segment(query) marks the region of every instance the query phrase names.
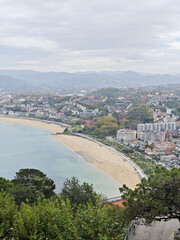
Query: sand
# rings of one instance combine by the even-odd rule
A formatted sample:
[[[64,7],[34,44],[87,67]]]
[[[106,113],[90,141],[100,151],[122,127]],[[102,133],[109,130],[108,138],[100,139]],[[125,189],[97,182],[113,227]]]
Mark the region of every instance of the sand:
[[[62,135],[53,135],[55,136],[53,137],[62,142],[69,147],[74,151],[80,155],[87,161],[92,164],[105,173],[112,179],[120,186],[124,184],[126,184],[129,188],[134,189],[136,185],[136,184],[140,183],[140,180],[137,174],[131,164],[127,161],[123,160],[123,158],[119,155],[113,151],[102,145],[81,137],[75,136],[66,135],[60,134]]]
[[[140,180],[137,174],[132,166],[129,162],[124,160],[121,156],[106,147],[87,139],[80,137],[61,134],[56,134],[58,135],[52,134],[53,138],[63,143],[71,149],[77,153],[87,161],[102,171],[106,174],[120,186],[126,184],[129,188],[134,189],[136,185],[140,182]],[[52,123],[47,123],[39,121],[33,120],[19,119],[3,117],[0,117],[0,122],[5,122],[26,125],[43,129],[50,131],[54,133],[63,133],[63,128],[56,124]]]
[[[45,122],[37,120],[33,120],[17,118],[0,117],[0,122],[4,122],[18,124],[30,126],[39,128],[50,131],[55,133],[59,132],[60,133],[64,132],[62,131],[65,129],[57,124]]]

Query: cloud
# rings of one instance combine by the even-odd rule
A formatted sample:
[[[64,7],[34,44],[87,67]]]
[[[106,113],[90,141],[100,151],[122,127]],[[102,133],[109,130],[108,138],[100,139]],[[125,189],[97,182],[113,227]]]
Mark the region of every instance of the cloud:
[[[116,0],[93,0],[89,1],[79,0],[25,0],[2,0],[0,11],[0,60],[1,68],[16,68],[23,69],[27,68],[39,70],[69,71],[110,70],[132,70],[144,72],[179,72],[178,64],[180,60],[180,56],[179,52],[180,48],[179,42],[180,36],[179,28],[180,22],[179,16],[180,12],[180,2],[176,0],[153,0],[149,1],[139,0],[128,1]]]

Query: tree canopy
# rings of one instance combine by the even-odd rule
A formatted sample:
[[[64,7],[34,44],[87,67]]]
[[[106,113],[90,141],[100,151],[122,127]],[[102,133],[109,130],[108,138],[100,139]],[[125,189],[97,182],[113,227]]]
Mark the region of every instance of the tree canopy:
[[[86,127],[84,130],[84,132],[90,134],[100,137],[111,136],[115,136],[117,133],[117,129],[119,128],[117,123],[117,119],[114,117],[108,116],[104,116],[100,118],[96,121],[96,123],[94,127]]]
[[[27,203],[23,203],[19,206],[17,205],[12,197],[6,193],[0,192],[0,238],[3,239],[36,240],[44,239],[71,240],[77,239],[82,240],[94,240],[98,239],[119,240],[123,240],[125,235],[125,231],[127,224],[123,219],[123,210],[116,206],[110,208],[105,206],[103,207],[98,203],[95,205],[90,202],[85,205],[83,204],[79,205],[77,210],[75,213],[73,207],[68,200],[65,201],[61,199],[48,200],[42,198],[37,200],[37,203],[31,204]]]
[[[72,205],[76,205],[77,206],[80,204],[86,204],[90,202],[95,205],[96,203],[97,198],[98,194],[94,191],[92,183],[91,185],[85,182],[84,181],[81,185],[79,181],[76,177],[72,177],[71,179],[66,179],[66,180],[63,185],[63,187],[60,194],[61,198],[64,200],[68,199]]]
[[[99,98],[104,97],[102,98],[107,97],[115,98],[119,96],[123,96],[126,95],[123,93],[125,92],[117,88],[109,87],[107,88],[103,88],[99,90],[94,91],[94,92],[88,94],[88,95],[92,95]]]
[[[137,217],[144,218],[149,222],[156,220],[160,221],[161,220],[180,219],[180,173],[179,169],[174,168],[170,170],[163,168],[157,168],[154,174],[150,174],[148,180],[142,178],[142,181],[134,191],[130,189],[124,185],[123,188],[120,188],[120,192],[123,193],[123,197],[125,200],[125,205],[127,206],[126,211],[127,217],[130,219],[134,219]]]
[[[137,107],[135,107],[130,110],[128,114],[127,119],[131,122],[129,123],[135,122],[148,123],[153,121],[153,113],[151,109],[152,108],[150,108],[146,105],[140,105]]]
[[[0,177],[0,190],[4,191],[8,191],[9,189],[13,187],[14,184],[9,180],[2,177]]]
[[[16,202],[19,204],[22,202],[26,201],[28,199],[31,203],[36,201],[38,197],[42,195],[42,194],[46,197],[44,198],[49,198],[54,195],[54,191],[55,187],[54,181],[46,176],[46,174],[45,174],[39,170],[35,169],[20,169],[19,172],[16,172],[16,175],[12,182],[14,186],[11,191],[11,192],[15,197]]]
[[[130,127],[129,126],[129,120],[125,118],[124,118],[120,121],[120,125],[119,128],[122,129]]]

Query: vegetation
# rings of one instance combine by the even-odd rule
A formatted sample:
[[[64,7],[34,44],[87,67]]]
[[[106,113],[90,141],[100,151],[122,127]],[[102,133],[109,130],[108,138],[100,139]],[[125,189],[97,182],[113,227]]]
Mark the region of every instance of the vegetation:
[[[66,202],[60,199],[49,201],[45,199],[39,199],[37,203],[32,205],[23,202],[19,209],[12,197],[4,193],[0,193],[0,239],[31,240],[49,239],[72,240],[76,239],[87,240],[105,239],[114,240],[123,240],[126,224],[123,220],[123,215],[122,210],[117,207],[102,207],[99,203],[95,206],[90,203],[87,206],[83,205],[79,206],[76,212],[73,212],[73,208],[68,200]]]
[[[86,183],[80,184],[78,179],[74,177],[65,181],[62,191],[59,195],[53,194],[53,198],[48,195],[42,195],[33,203],[29,201],[23,201],[19,204],[16,203],[15,199],[12,195],[12,192],[8,193],[2,188],[0,195],[0,239],[28,240],[51,239],[72,240],[76,239],[83,240],[123,240],[125,236],[125,232],[130,220],[143,217],[149,222],[156,220],[161,220],[180,219],[180,201],[179,203],[180,195],[179,187],[180,185],[180,173],[178,169],[168,170],[164,168],[156,168],[155,173],[150,175],[147,181],[144,178],[134,191],[124,185],[120,190],[123,195],[125,208],[120,208],[112,205],[100,203],[100,196],[93,190],[93,186]],[[13,182],[19,181],[13,184],[5,179],[1,178],[2,185],[7,189],[16,187],[17,183],[27,187],[28,183],[31,185],[34,180],[34,188],[37,184],[37,178],[48,178],[41,171],[34,169],[21,169],[17,174]],[[34,199],[37,197],[36,192]]]
[[[28,199],[29,203],[33,203],[37,201],[38,197],[42,196],[44,194],[45,198],[49,198],[53,196],[54,194],[55,185],[53,180],[48,178],[46,175],[39,170],[35,169],[21,169],[17,172],[15,177],[12,181],[13,185],[14,184],[10,191],[13,196],[14,196],[16,203],[20,205],[22,201],[23,202],[27,201]]]
[[[6,192],[8,192],[14,185],[11,181],[6,179],[2,177],[0,177],[0,190],[2,190]]]
[[[139,105],[139,106],[134,108],[129,111],[127,118],[130,122],[130,123],[137,122],[146,123],[153,122],[153,114],[152,109],[145,105]]]
[[[107,88],[103,88],[99,90],[93,92],[88,95],[92,95],[98,98],[106,97],[111,98],[115,98],[119,96],[125,96],[126,92],[121,89],[111,87]]]
[[[117,133],[117,129],[119,128],[117,123],[117,119],[114,117],[108,116],[104,116],[100,118],[99,118],[96,122],[95,126],[91,127],[88,127],[86,126],[83,131],[86,134],[88,134],[101,137],[110,136],[115,136]]]
[[[101,205],[97,193],[93,190],[93,186],[86,183],[80,184],[78,180],[74,177],[70,180],[66,180],[64,186],[60,195],[56,195],[52,198],[49,198],[49,195],[42,195],[36,200],[37,194],[30,189],[29,195],[25,201],[20,197],[26,187],[26,194],[28,187],[27,189],[28,182],[32,188],[32,182],[35,181],[34,187],[36,190],[37,178],[47,178],[43,173],[35,169],[21,169],[16,175],[15,179],[19,182],[14,184],[3,178],[3,183],[6,189],[10,182],[12,189],[21,184],[22,192],[16,193],[15,198],[12,195],[12,190],[10,193],[6,193],[3,188],[0,194],[0,239],[31,240],[48,239],[75,240],[73,239],[86,240],[106,239],[113,240],[124,240],[125,231],[129,222],[124,220],[124,210],[116,206]],[[19,194],[18,198],[21,202],[16,203],[17,194]],[[30,201],[34,199],[34,203]],[[34,193],[34,198],[31,197]]]
[[[134,219],[137,217],[141,218],[145,218],[148,222],[165,220],[176,219],[180,219],[180,193],[179,189],[180,183],[180,173],[179,169],[174,168],[170,170],[163,168],[157,168],[154,174],[150,174],[148,180],[144,179],[142,181],[134,191],[130,189],[124,185],[123,188],[120,188],[120,192],[123,193],[123,197],[126,201],[124,204],[127,206],[126,211],[126,216],[130,219]]]
[[[83,129],[82,128],[80,125],[76,125],[70,129],[72,130],[70,131],[75,132],[79,132]]]
[[[124,129],[129,127],[129,120],[125,118],[123,118],[120,122],[120,126],[119,127],[120,129]]]
[[[76,177],[72,177],[72,179],[68,179],[64,182],[63,187],[60,194],[61,198],[64,200],[68,199],[70,202],[72,206],[78,206],[81,204],[87,205],[90,201],[93,205],[96,205],[97,201],[97,198],[100,198],[100,194],[99,196],[95,191],[94,192],[93,185],[89,185],[89,184],[85,182],[81,185],[79,181]]]
[[[175,101],[170,101],[165,103],[167,107],[168,107],[173,109],[172,113],[173,113],[179,117],[179,121],[180,119],[180,104],[179,100],[173,100]]]

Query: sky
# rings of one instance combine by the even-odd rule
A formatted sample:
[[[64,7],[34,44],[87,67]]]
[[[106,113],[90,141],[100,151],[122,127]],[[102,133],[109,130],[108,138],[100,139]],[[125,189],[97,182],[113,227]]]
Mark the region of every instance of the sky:
[[[0,69],[27,69],[41,71],[61,71],[70,72],[93,71],[133,71],[149,73],[180,73],[180,0],[77,0],[0,0]]]

